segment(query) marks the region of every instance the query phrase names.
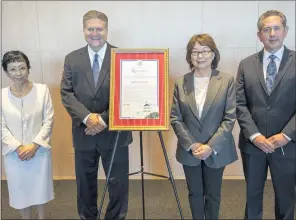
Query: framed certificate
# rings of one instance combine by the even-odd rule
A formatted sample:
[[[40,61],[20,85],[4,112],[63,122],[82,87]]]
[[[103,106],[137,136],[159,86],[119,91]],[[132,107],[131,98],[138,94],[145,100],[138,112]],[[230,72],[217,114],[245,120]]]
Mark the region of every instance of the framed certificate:
[[[110,91],[109,125],[109,130],[169,130],[168,87],[168,49],[127,49],[113,48],[111,52]]]

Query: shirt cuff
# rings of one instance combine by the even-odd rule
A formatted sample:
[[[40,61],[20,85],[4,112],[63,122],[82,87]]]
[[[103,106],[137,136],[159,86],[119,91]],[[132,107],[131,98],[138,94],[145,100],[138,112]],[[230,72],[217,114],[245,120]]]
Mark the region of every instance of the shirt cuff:
[[[186,150],[189,151],[190,151],[192,147],[194,144],[193,144]]]
[[[286,135],[287,134],[281,133],[289,140],[287,141],[291,141],[291,138]]]
[[[252,135],[251,135],[249,139],[250,139],[250,140],[252,143],[254,139],[260,135],[262,134],[260,133],[256,133]]]
[[[88,118],[91,114],[91,113],[87,115],[83,121],[83,122],[86,126],[86,124]]]

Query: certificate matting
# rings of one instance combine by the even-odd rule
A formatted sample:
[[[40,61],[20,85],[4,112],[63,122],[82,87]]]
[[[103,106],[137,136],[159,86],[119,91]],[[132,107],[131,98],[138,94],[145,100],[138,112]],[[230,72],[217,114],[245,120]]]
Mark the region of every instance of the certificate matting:
[[[113,48],[111,52],[110,89],[109,127],[109,130],[168,130],[169,128],[168,90],[168,49],[127,49]]]

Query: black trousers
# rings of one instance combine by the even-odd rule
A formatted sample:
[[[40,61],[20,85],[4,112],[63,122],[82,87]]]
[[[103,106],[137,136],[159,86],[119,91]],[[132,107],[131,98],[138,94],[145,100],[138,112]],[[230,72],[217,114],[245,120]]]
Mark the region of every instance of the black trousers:
[[[97,203],[98,199],[98,195],[97,191],[98,187],[98,181],[97,177],[98,171],[99,159],[101,158],[105,174],[107,175],[111,159],[113,149],[101,151],[98,149],[90,151],[79,151],[75,150],[75,165],[77,189],[77,203],[78,213],[81,219],[94,220],[97,218],[98,211],[98,207]],[[128,208],[128,181],[129,165],[128,146],[124,147],[118,147],[115,155],[108,186],[109,198],[109,202],[104,219],[113,220],[125,219]]]
[[[263,209],[263,197],[265,182],[267,178],[268,168],[269,167],[275,195],[275,217],[277,220],[282,219],[294,219],[295,193],[295,158],[276,152],[268,154],[247,154],[242,152],[243,169],[247,185],[246,194],[247,192],[246,199],[247,198],[245,210],[245,219],[262,219]]]
[[[183,165],[183,167],[186,179],[188,191],[189,191],[189,201],[192,214],[192,218],[195,220],[200,219],[218,219],[220,206],[221,194],[222,176],[223,178],[224,167],[217,169],[211,168],[206,165],[202,160],[201,164],[197,166],[189,166]]]

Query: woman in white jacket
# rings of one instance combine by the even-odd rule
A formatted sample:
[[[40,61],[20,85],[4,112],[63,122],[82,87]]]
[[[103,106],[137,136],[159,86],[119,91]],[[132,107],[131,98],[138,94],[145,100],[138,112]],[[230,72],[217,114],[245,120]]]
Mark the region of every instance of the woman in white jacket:
[[[51,147],[49,144],[52,131],[54,111],[48,87],[46,85],[34,83],[28,80],[30,65],[28,57],[23,53],[19,51],[10,51],[4,54],[2,62],[2,66],[5,72],[12,82],[11,86],[2,89],[2,151],[9,193],[9,202],[11,207],[20,210],[23,219],[30,219],[33,205],[36,207],[39,219],[44,219],[44,204],[54,198],[52,171],[52,156]]]

